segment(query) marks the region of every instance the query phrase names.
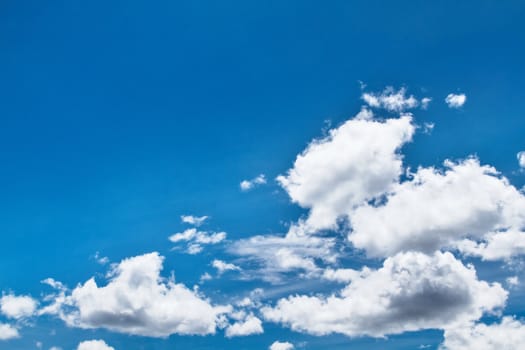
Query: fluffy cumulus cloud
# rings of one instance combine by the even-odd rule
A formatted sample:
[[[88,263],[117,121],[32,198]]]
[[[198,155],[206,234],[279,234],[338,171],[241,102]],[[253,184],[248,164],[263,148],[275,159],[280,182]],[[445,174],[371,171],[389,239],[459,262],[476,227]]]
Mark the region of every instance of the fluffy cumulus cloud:
[[[397,91],[391,87],[387,87],[383,92],[379,93],[370,93],[366,92],[362,94],[362,98],[370,107],[377,108],[382,108],[394,112],[399,112],[417,107],[419,104],[418,100],[412,95],[408,96],[406,94],[406,89],[402,88]],[[425,109],[428,104],[431,101],[427,98],[424,103]]]
[[[466,255],[472,256],[476,256],[488,261],[503,260],[508,260],[512,257],[525,254],[525,231],[507,230],[500,232],[491,232],[484,236],[482,241],[478,242],[468,239],[462,240],[456,243],[457,249]]]
[[[498,283],[491,284],[478,280],[474,267],[466,267],[450,253],[437,252],[432,255],[413,252],[398,254],[385,260],[382,268],[372,271],[356,278],[338,294],[326,297],[298,295],[280,299],[274,307],[266,307],[261,310],[267,320],[284,324],[295,330],[316,335],[339,333],[349,336],[370,336],[377,337],[411,331],[440,328],[476,320],[486,312],[494,312],[505,305],[507,293]]]
[[[458,108],[462,107],[465,103],[467,99],[466,95],[464,94],[457,94],[451,93],[450,95],[449,93],[445,99],[446,104],[451,108]]]
[[[115,350],[115,348],[106,344],[105,341],[101,340],[91,340],[87,341],[84,341],[78,344],[77,350]]]
[[[258,318],[252,314],[248,314],[244,319],[234,323],[226,328],[225,333],[226,337],[230,338],[233,337],[252,335],[256,334],[260,334],[264,332],[262,325],[262,321]]]
[[[398,150],[412,138],[415,128],[409,115],[380,121],[360,118],[350,119],[338,128],[331,130],[326,138],[313,141],[296,159],[294,165],[287,174],[278,177],[278,181],[291,197],[292,201],[305,208],[309,208],[310,212],[305,227],[311,231],[334,228],[339,217],[347,214],[358,205],[390,190],[397,181],[402,172],[402,157]]]
[[[480,350],[512,350],[521,349],[525,343],[525,325],[521,322],[511,317],[503,317],[499,323],[489,325],[483,324],[476,324],[460,327],[447,329],[444,334],[445,340],[440,349],[443,350],[469,350],[473,349]]]
[[[522,253],[525,245],[525,235],[519,231],[525,224],[525,196],[513,186],[492,167],[480,165],[478,159],[470,158],[459,163],[445,162],[445,171],[434,168],[421,168],[412,175],[412,179],[401,183],[393,187],[384,204],[380,205],[368,204],[360,207],[350,215],[352,231],[349,235],[349,239],[355,247],[365,249],[368,255],[386,257],[401,251],[412,250],[426,252],[431,252],[437,249],[456,245],[467,252],[492,258],[499,257],[508,257],[515,253]],[[457,244],[464,237],[488,241],[484,246],[470,246],[464,243]]]
[[[13,326],[8,324],[2,323],[0,323],[0,341],[3,341],[11,339],[17,338],[20,336],[18,330]]]
[[[250,180],[244,180],[240,183],[240,187],[242,191],[248,191],[256,187],[261,185],[266,184],[267,180],[264,174],[261,174],[256,177]]]
[[[294,345],[293,344],[289,342],[284,342],[276,341],[270,345],[269,350],[292,350],[294,349]]]
[[[55,305],[51,305],[46,309],[46,313],[56,313],[70,326],[85,328],[103,328],[122,333],[155,337],[166,337],[172,334],[191,334],[202,335],[215,333],[218,316],[227,310],[227,307],[215,307],[195,292],[180,284],[175,283],[173,279],[165,280],[160,275],[164,258],[157,253],[151,253],[123,260],[111,270],[109,282],[104,286],[99,286],[93,278],[69,292],[61,294],[55,298]]]
[[[29,296],[17,296],[11,294],[5,295],[0,298],[0,310],[6,317],[17,319],[32,316],[35,312],[37,308],[37,301]]]

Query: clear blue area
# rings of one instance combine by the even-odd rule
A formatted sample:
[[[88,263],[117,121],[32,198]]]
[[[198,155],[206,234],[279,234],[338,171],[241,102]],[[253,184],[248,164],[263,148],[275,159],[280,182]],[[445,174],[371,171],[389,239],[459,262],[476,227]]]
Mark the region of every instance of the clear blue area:
[[[290,168],[295,157],[312,138],[320,136],[327,119],[335,126],[356,113],[361,107],[359,80],[371,91],[381,90],[387,85],[406,86],[412,94],[434,97],[428,111],[416,111],[417,123],[435,122],[432,135],[418,134],[405,151],[407,165],[435,165],[450,157],[457,159],[475,153],[483,163],[493,164],[518,187],[525,185],[525,176],[519,172],[515,153],[525,149],[525,64],[525,3],[521,1],[210,1],[6,1],[0,4],[0,276],[0,290],[37,296],[46,289],[39,282],[49,276],[73,286],[107,270],[92,258],[97,251],[114,261],[157,250],[166,257],[165,274],[174,269],[178,281],[192,286],[223,251],[208,249],[196,257],[174,252],[166,237],[186,227],[180,223],[180,214],[211,215],[207,228],[227,231],[230,239],[287,230],[281,223],[297,219],[303,211],[293,205],[275,183],[248,194],[239,192],[239,181],[264,173],[271,179]],[[66,328],[61,321],[50,318],[22,330],[22,339],[0,343],[2,349],[32,349],[37,340],[71,350],[82,340],[101,337],[117,349],[265,349],[276,339],[308,343],[308,349],[417,349],[420,344],[438,345],[442,339],[439,331],[408,333],[386,339],[350,339],[342,336],[312,337],[266,323],[264,335],[227,340],[220,331],[216,336],[156,339]],[[205,285],[202,290],[209,295],[248,291],[261,283],[225,279]],[[449,92],[465,92],[469,100],[461,110],[449,110],[442,101]],[[511,298],[506,313],[525,316],[525,306],[519,293]],[[484,273],[488,275],[496,268],[487,265]]]

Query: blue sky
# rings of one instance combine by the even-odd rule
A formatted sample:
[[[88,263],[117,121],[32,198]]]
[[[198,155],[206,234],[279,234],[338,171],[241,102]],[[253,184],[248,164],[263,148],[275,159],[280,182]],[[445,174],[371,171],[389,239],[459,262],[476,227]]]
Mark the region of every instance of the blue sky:
[[[462,349],[453,342],[484,323],[501,333],[525,337],[523,287],[525,155],[520,168],[518,153],[525,150],[523,111],[525,5],[520,1],[415,2],[411,1],[276,1],[264,2],[236,1],[123,1],[94,1],[84,3],[60,1],[4,1],[0,13],[0,184],[1,188],[0,301],[0,349],[131,349],[267,349],[278,340],[282,349],[416,349],[420,347]],[[375,326],[358,318],[373,311],[356,308],[363,290],[377,279],[389,294],[393,284],[409,294],[396,310],[387,307],[372,319],[384,322]],[[331,294],[337,297],[345,317],[328,312],[326,325],[314,318],[308,325],[293,310],[307,310],[294,295],[325,303]],[[436,316],[437,301],[469,300],[492,295],[484,306],[466,302]],[[256,334],[225,336],[231,326],[245,324],[250,317],[259,321]],[[206,322],[195,308],[160,308],[158,297],[170,305],[195,302],[216,316]],[[457,284],[468,287],[464,295],[450,297],[424,287]],[[126,288],[141,281],[161,290],[142,300]],[[388,273],[386,262],[409,263],[410,282]],[[341,269],[361,274],[338,282],[327,279],[326,271]],[[444,328],[450,322],[460,322],[466,333],[450,331],[445,345]],[[442,269],[453,272],[420,282],[417,276]],[[240,183],[264,174],[264,181],[242,191]],[[181,216],[208,217],[200,226],[182,222]],[[153,278],[129,283],[123,271]],[[418,299],[420,317],[404,318]],[[513,244],[497,247],[498,257],[489,242],[500,239]],[[50,277],[66,287],[53,288],[41,282]],[[429,190],[419,192],[415,182],[420,175]],[[444,102],[449,93],[461,100],[454,106]],[[233,265],[221,274],[214,260]],[[88,291],[85,283],[94,276],[98,289]],[[168,238],[191,229],[175,243]],[[415,220],[396,222],[406,212]],[[364,108],[375,116],[356,116]],[[127,270],[121,261],[138,262]],[[470,262],[477,274],[467,277]],[[173,291],[179,285],[187,299]],[[156,281],[158,263],[164,267]],[[98,339],[108,344],[83,343]],[[310,314],[327,312],[322,306]],[[424,109],[423,97],[432,99]],[[166,324],[156,312],[163,312]]]

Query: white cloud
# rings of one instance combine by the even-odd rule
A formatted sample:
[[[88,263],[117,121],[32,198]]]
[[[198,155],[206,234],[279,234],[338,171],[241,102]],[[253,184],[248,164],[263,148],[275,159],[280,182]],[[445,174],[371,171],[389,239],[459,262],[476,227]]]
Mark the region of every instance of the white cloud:
[[[189,241],[193,239],[196,235],[197,231],[198,232],[196,228],[189,228],[191,229],[186,229],[185,231],[178,233],[176,233],[170,236],[169,239],[171,242],[176,243],[183,241]]]
[[[519,165],[521,168],[525,168],[525,151],[520,151],[522,152],[517,153],[517,157]]]
[[[94,258],[100,265],[104,265],[110,262],[109,258],[105,256],[101,256],[99,252],[97,251],[94,256]]]
[[[264,307],[261,311],[267,320],[284,324],[295,330],[317,335],[340,333],[349,336],[363,336],[382,337],[388,334],[393,334],[424,329],[440,329],[480,318],[483,313],[495,311],[505,305],[507,293],[498,283],[491,284],[478,280],[473,267],[466,267],[450,253],[437,252],[430,256],[420,253],[410,252],[396,255],[385,260],[383,267],[353,281],[337,295],[332,295],[327,297],[298,295],[278,300],[276,307]]]
[[[465,94],[456,94],[450,93],[452,94],[448,94],[445,100],[446,104],[451,108],[458,108],[462,107],[465,103],[467,98]]]
[[[264,332],[261,320],[252,314],[250,314],[243,320],[235,323],[227,327],[225,333],[226,337],[231,338],[231,337],[244,336],[256,334],[261,334]]]
[[[84,341],[78,344],[77,350],[115,350],[115,348],[110,346],[107,344],[102,340],[91,340],[87,341]]]
[[[225,240],[227,236],[227,232],[218,232],[200,231],[195,228],[185,229],[183,232],[176,233],[170,236],[169,240],[174,243],[185,242],[189,242],[187,246],[187,252],[190,254],[195,254],[200,253],[203,249],[202,245],[217,244]]]
[[[190,224],[198,227],[199,226],[203,224],[209,217],[207,216],[203,216],[199,217],[191,215],[182,215],[181,217],[181,221],[184,223]]]
[[[432,100],[432,98],[426,97],[425,97],[421,99],[421,108],[425,110],[427,109],[429,104]]]
[[[310,231],[334,228],[339,217],[346,215],[356,206],[365,201],[370,200],[390,190],[397,181],[402,172],[402,157],[398,152],[401,146],[411,140],[415,129],[410,115],[405,115],[399,118],[388,119],[383,122],[363,119],[351,119],[336,129],[331,130],[326,138],[314,141],[296,158],[293,168],[285,175],[278,176],[277,180],[288,193],[294,202],[305,208],[310,208],[309,216],[305,223],[304,228]]]
[[[294,349],[294,345],[293,344],[289,342],[285,342],[275,341],[274,344],[273,342],[269,348],[269,350],[292,350]]]
[[[242,191],[247,191],[252,189],[267,182],[264,174],[261,174],[256,177],[250,180],[244,180],[240,183],[240,187]]]
[[[397,92],[391,87],[387,87],[383,92],[379,93],[363,93],[362,98],[370,107],[377,108],[383,108],[389,111],[395,112],[399,112],[417,107],[419,103],[417,99],[412,95],[406,96],[406,88],[400,88]],[[427,106],[429,101],[425,100]]]
[[[519,278],[516,276],[510,276],[512,277],[508,277],[506,280],[507,285],[511,287],[515,287],[519,285]]]
[[[56,346],[52,346],[49,350],[62,350],[62,348]],[[114,348],[109,348],[112,349]]]
[[[354,280],[364,277],[368,275],[372,272],[368,267],[364,267],[361,271],[347,268],[342,268],[336,269],[328,268],[323,271],[322,278],[330,281],[344,283],[349,283]]]
[[[2,323],[0,323],[0,341],[3,340],[7,340],[11,339],[18,338],[20,337],[19,333],[17,329],[11,325]]]
[[[218,273],[221,274],[227,271],[237,271],[241,269],[238,266],[231,263],[227,263],[221,260],[216,259],[212,261],[212,266],[217,269]]]
[[[466,255],[481,257],[484,260],[492,261],[497,260],[508,260],[515,256],[525,254],[525,232],[513,230],[505,230],[507,231],[495,232],[491,232],[485,235],[482,241],[478,242],[467,239],[460,241],[455,245],[457,249]]]
[[[13,318],[17,319],[25,317],[29,317],[33,315],[37,307],[37,302],[32,297],[28,296],[17,296],[10,294],[9,295],[5,295],[0,298],[0,311],[9,318]]]
[[[440,349],[443,350],[469,350],[473,349],[480,350],[512,350],[521,349],[525,343],[525,325],[521,322],[511,317],[503,317],[501,322],[489,325],[483,324],[478,324],[467,326],[447,329],[444,334],[445,340]]]
[[[302,236],[291,232],[283,237],[269,235],[265,236],[256,236],[234,242],[229,248],[231,253],[253,260],[256,264],[260,265],[260,270],[257,276],[265,280],[272,282],[279,282],[281,273],[293,270],[298,270],[310,274],[316,272],[318,268],[315,262],[316,259],[329,263],[334,263],[337,258],[337,253],[333,251],[335,241],[330,238],[311,236]]]
[[[501,257],[507,257],[516,253],[522,253],[524,240],[522,235],[516,237],[509,232],[501,232],[496,236],[492,236],[491,232],[506,231],[510,228],[523,226],[525,222],[525,197],[492,167],[480,165],[478,159],[470,158],[459,163],[445,162],[445,172],[432,168],[421,168],[412,175],[412,179],[396,185],[386,199],[386,203],[381,205],[365,204],[350,215],[352,231],[349,235],[349,239],[355,247],[365,249],[368,255],[386,257],[401,251],[414,250],[425,252],[431,252],[437,249],[453,246],[462,238],[495,240],[497,237],[498,243],[522,241],[520,246],[507,245],[508,250],[503,251],[504,244],[498,244],[496,252]],[[459,249],[473,253],[474,249],[466,250],[464,243]]]
[[[205,283],[203,282],[211,280],[213,279],[211,275],[207,272],[203,273],[205,274],[202,274],[199,280],[200,283]]]
[[[163,258],[157,252],[125,259],[115,266],[110,273],[109,282],[104,286],[99,287],[93,278],[78,286],[67,294],[62,290],[60,295],[55,298],[56,305],[52,305],[44,311],[57,314],[70,326],[85,328],[104,328],[114,331],[123,333],[155,337],[166,337],[172,334],[193,334],[202,335],[215,333],[217,319],[220,314],[228,311],[230,307],[217,307],[213,306],[194,291],[190,290],[182,284],[176,284],[172,279],[168,280],[161,278],[160,273],[162,268]]]

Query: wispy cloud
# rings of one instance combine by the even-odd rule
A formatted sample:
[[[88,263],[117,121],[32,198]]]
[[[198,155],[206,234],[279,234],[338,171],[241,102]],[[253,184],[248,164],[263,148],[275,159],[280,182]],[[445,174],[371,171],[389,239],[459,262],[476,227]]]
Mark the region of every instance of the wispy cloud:
[[[197,227],[201,226],[209,217],[207,216],[199,216],[201,217],[190,215],[182,215],[181,217],[181,221],[188,224],[193,225]]]

